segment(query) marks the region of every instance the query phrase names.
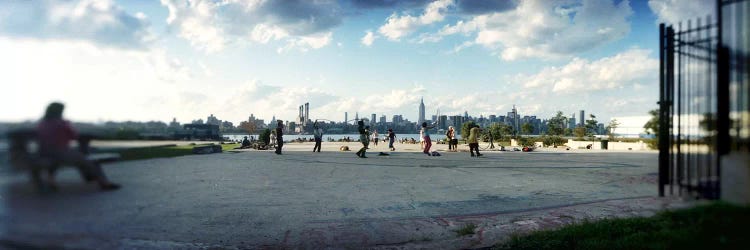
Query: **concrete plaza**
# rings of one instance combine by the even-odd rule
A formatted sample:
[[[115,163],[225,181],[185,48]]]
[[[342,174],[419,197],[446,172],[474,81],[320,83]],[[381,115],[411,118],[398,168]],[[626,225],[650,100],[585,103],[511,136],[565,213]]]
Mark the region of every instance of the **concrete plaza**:
[[[324,153],[311,153],[311,143],[288,143],[282,156],[269,151],[246,150],[217,154],[110,163],[105,166],[106,173],[124,188],[111,192],[101,192],[93,185],[83,184],[74,169],[66,169],[59,174],[60,189],[57,193],[38,195],[24,175],[3,174],[0,178],[0,246],[92,248],[293,248],[360,247],[383,248],[467,248],[488,246],[515,233],[558,226],[582,220],[609,217],[646,216],[664,208],[681,206],[679,202],[656,198],[657,154],[653,152],[606,152],[541,150],[533,152],[484,152],[484,157],[472,158],[465,152],[442,152],[442,156],[430,157],[420,153],[418,145],[397,145],[399,151],[387,152],[384,144],[372,148],[367,159],[357,158],[353,152],[338,152],[339,146],[347,145],[354,150],[360,148],[358,143],[324,143]],[[478,225],[475,235],[461,236],[454,231],[468,224]],[[437,144],[435,149],[444,150],[446,146]],[[378,157],[380,150],[391,154]]]

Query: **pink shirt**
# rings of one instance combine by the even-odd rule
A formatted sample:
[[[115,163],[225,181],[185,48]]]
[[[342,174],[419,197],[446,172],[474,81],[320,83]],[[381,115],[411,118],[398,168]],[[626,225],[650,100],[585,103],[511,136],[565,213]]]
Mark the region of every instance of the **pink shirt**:
[[[69,142],[77,138],[77,133],[71,126],[69,122],[61,119],[44,119],[37,125],[37,140],[39,144],[39,148],[40,152],[57,152],[69,150]]]

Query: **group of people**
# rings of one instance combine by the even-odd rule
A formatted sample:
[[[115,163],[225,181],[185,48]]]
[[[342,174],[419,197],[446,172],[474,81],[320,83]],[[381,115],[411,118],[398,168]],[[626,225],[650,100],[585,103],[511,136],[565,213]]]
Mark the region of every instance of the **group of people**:
[[[359,120],[357,129],[360,136],[359,140],[363,146],[355,154],[361,158],[367,158],[366,153],[369,148],[369,144],[375,137],[374,144],[377,146],[378,135],[376,130],[373,134],[370,131],[370,127],[365,125],[363,120]],[[423,153],[429,156],[439,155],[430,151],[432,145],[432,141],[430,137],[430,129],[434,129],[434,125],[423,122],[421,125],[420,134],[422,138],[422,143]],[[474,125],[470,128],[467,140],[471,157],[478,157],[483,155],[479,153],[478,138],[480,130],[478,125]],[[321,152],[321,145],[323,137],[323,131],[316,121],[313,125],[313,132],[315,144],[312,152]],[[276,138],[276,149],[275,153],[280,155],[283,144],[283,123],[280,119],[275,130]],[[458,140],[456,137],[454,126],[450,126],[446,134],[450,151],[457,152]],[[396,138],[395,134],[392,129],[388,129],[387,139],[389,143],[388,147],[390,151],[395,151],[394,143]]]

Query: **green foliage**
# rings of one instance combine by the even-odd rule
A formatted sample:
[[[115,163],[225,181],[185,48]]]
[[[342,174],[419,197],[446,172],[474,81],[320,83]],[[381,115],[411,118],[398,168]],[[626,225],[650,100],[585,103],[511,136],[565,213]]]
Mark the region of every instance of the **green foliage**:
[[[598,120],[597,122],[596,117],[594,114],[590,114],[590,119],[585,121],[586,135],[588,136],[592,136],[597,133],[598,125]]]
[[[135,140],[140,139],[140,134],[138,131],[131,129],[121,129],[114,133],[114,139],[121,140]]]
[[[541,137],[542,142],[543,140],[544,145],[551,145],[556,146],[563,145],[568,142],[567,141],[567,140],[560,136],[545,136]]]
[[[459,237],[461,236],[472,235],[474,234],[477,227],[477,225],[476,225],[472,223],[468,224],[459,229],[453,231],[456,232]]]
[[[567,124],[567,119],[568,118],[563,115],[562,111],[558,111],[556,115],[548,120],[548,129],[547,134],[550,135],[565,135]]]
[[[267,145],[271,144],[270,143],[270,140],[271,130],[269,129],[264,129],[259,135],[259,140]]]
[[[654,134],[657,139],[659,136],[659,109],[653,109],[655,110],[650,110],[649,113],[651,115],[651,119],[645,124],[644,125],[645,132],[648,134]]]
[[[532,124],[528,123],[524,123],[521,127],[521,129],[522,133],[527,134],[527,135],[533,133],[534,129],[534,126]]]
[[[610,140],[614,140],[615,138],[615,136],[614,131],[619,127],[620,123],[617,119],[614,119],[610,121],[607,127],[606,126],[608,136]]]
[[[524,146],[534,146],[535,138],[527,137],[521,137],[517,139],[519,140],[518,141],[519,145]]]
[[[573,131],[574,136],[578,139],[580,140],[581,139],[585,136],[587,135],[587,130],[586,128],[582,126],[577,126]]]
[[[509,136],[513,135],[513,131],[512,126],[509,125],[504,123],[492,123],[485,131],[486,134],[492,133],[492,136],[496,141],[501,140],[507,140]]]
[[[477,124],[473,121],[468,121],[464,123],[463,123],[461,127],[461,139],[462,137],[465,141],[469,136],[470,130],[470,128]]]
[[[662,212],[651,218],[608,219],[595,222],[588,222],[567,226],[557,230],[536,232],[525,236],[515,236],[506,243],[496,245],[493,249],[743,249],[750,245],[750,240],[744,228],[750,223],[750,207],[741,207],[720,203],[715,203],[683,210]]]
[[[654,149],[658,149],[659,131],[660,124],[659,120],[659,109],[653,109],[655,110],[650,110],[649,113],[651,116],[650,120],[646,123],[643,127],[646,133],[647,134],[651,134],[655,135],[655,138],[646,140],[646,142],[649,148]]]

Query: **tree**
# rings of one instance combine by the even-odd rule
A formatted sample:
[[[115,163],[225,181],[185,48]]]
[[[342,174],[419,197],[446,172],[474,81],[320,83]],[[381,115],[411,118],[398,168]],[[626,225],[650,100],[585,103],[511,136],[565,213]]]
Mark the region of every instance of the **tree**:
[[[528,123],[524,123],[521,127],[521,129],[522,133],[527,134],[527,135],[532,133],[534,130],[534,126],[532,124]]]
[[[488,134],[491,133],[493,138],[496,140],[505,140],[508,135],[512,135],[513,130],[511,126],[507,124],[503,123],[494,123],[492,124],[491,124],[487,130],[486,130]]]
[[[598,120],[597,122],[596,117],[594,114],[590,114],[590,119],[585,121],[585,124],[586,132],[588,136],[592,136],[597,133],[598,125]]]
[[[619,127],[620,123],[617,119],[614,119],[610,121],[608,126],[606,127],[608,135],[610,140],[614,140],[615,138],[615,136],[614,131]]]
[[[254,133],[256,130],[256,124],[252,122],[244,121],[243,121],[239,124],[239,128],[241,128],[241,129],[249,134],[254,134]]]
[[[563,115],[562,111],[558,111],[555,117],[550,118],[548,121],[548,129],[547,134],[550,135],[565,135],[567,122],[567,118]]]
[[[587,129],[583,126],[577,126],[573,131],[573,133],[576,137],[578,139],[583,139],[587,134]]]
[[[645,130],[646,134],[654,134],[657,139],[659,136],[659,109],[655,109],[648,112],[651,116],[651,118],[643,127]]]
[[[649,111],[651,118],[643,127],[645,130],[646,134],[651,134],[655,135],[655,139],[649,140],[647,142],[650,148],[654,149],[658,149],[659,127],[660,127],[659,114],[659,109],[655,109]]]
[[[259,140],[263,142],[264,144],[268,145],[270,144],[270,140],[271,130],[269,129],[265,129],[260,133],[259,138]]]
[[[464,140],[468,139],[470,131],[470,128],[477,124],[473,121],[469,121],[464,123],[463,123],[461,127],[461,138]]]

